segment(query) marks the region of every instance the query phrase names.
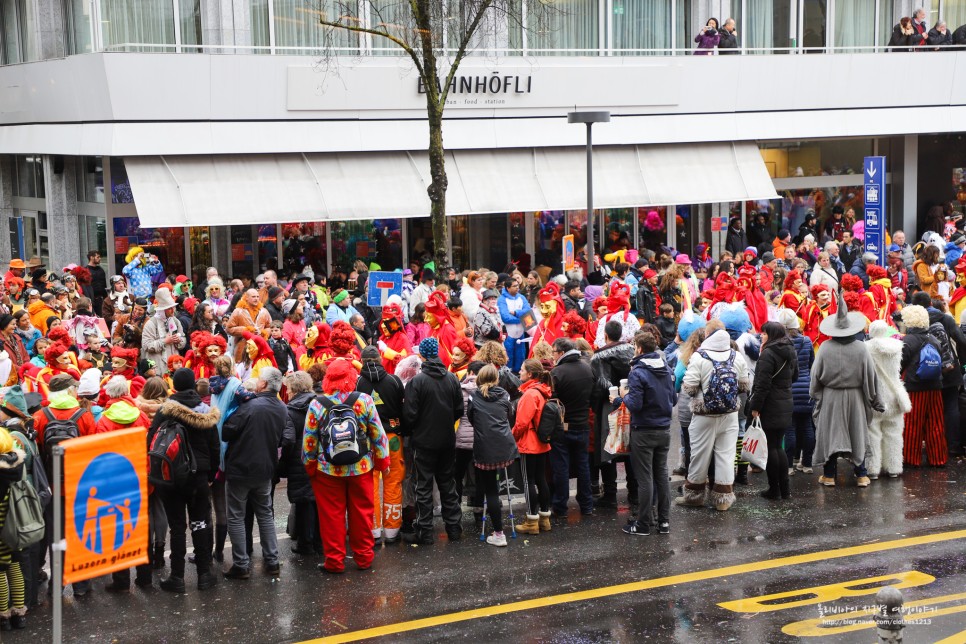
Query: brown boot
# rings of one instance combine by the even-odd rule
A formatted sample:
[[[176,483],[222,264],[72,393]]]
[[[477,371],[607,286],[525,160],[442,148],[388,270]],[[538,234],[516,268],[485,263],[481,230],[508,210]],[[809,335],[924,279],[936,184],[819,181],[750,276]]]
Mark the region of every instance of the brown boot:
[[[736,499],[735,495],[733,492],[733,486],[727,485],[715,484],[710,494],[710,499],[713,506],[719,511],[727,511],[732,506]]]
[[[551,521],[551,512],[549,511],[546,512],[540,511],[538,517],[538,524],[540,532],[548,532],[552,530]]]
[[[517,532],[523,534],[537,535],[540,533],[539,516],[527,514],[525,521],[517,525],[516,528]]]
[[[705,502],[705,485],[688,482],[686,482],[683,488],[683,496],[678,497],[674,500],[675,504],[679,505],[697,507],[702,507]]]

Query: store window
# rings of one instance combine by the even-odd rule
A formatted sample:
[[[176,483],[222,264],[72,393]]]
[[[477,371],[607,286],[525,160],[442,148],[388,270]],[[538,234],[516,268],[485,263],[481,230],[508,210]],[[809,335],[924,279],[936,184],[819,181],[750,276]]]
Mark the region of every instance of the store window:
[[[104,177],[102,157],[81,157],[76,160],[75,165],[77,196],[78,201],[90,203],[104,203]]]
[[[568,215],[568,230],[567,234],[574,235],[574,241],[575,253],[579,256],[586,254],[587,234],[587,210],[580,210],[578,211],[569,211]],[[561,255],[554,260],[559,264],[562,260],[562,245],[561,247]],[[599,254],[599,246],[595,245],[596,250],[595,253]],[[595,240],[599,238],[599,235],[595,235]]]
[[[115,204],[134,204],[133,194],[122,158],[118,157],[110,157],[110,164],[112,191],[112,202]]]
[[[537,55],[561,56],[559,55],[590,56],[598,55],[599,49],[599,13],[598,0],[560,0],[553,3],[537,3],[535,8],[528,7],[527,15],[528,43],[529,54]],[[623,0],[629,6],[636,3],[629,0]]]
[[[796,141],[769,143],[760,150],[770,176],[774,178],[862,174],[863,170],[864,157],[873,154],[873,140],[868,138],[858,139]]]
[[[104,46],[108,48],[119,48],[125,51],[174,52],[174,48],[157,47],[157,45],[176,44],[174,6],[172,0],[139,0],[135,3],[128,0],[100,0],[101,30]],[[155,46],[137,47],[141,44]]]
[[[532,264],[532,257],[527,253],[526,246],[526,214],[522,212],[509,213],[510,239],[510,260],[524,275],[531,270]]]
[[[310,223],[299,223],[283,224],[282,228],[283,246],[283,271],[286,277],[302,273],[305,266],[310,266],[315,274],[327,274],[327,264],[328,258],[325,222],[312,222]]]
[[[254,227],[250,225],[236,225],[230,227],[229,233],[230,237],[231,267],[230,274],[231,278],[253,278],[254,254]]]
[[[534,229],[534,267],[558,267],[562,259],[562,239],[564,235],[568,234],[565,230],[566,215],[565,211],[542,211],[534,213],[533,219]]]
[[[258,272],[263,272],[270,269],[274,270],[278,269],[278,224],[262,224],[257,226],[257,264]]]
[[[602,211],[606,235],[600,253],[605,253],[623,249],[636,248],[633,238],[633,219],[636,213],[634,208],[625,208],[621,209],[607,209]],[[599,233],[595,238],[600,239]]]
[[[813,210],[819,219],[820,229],[824,229],[825,222],[830,218],[834,207],[841,207],[851,222],[861,221],[863,217],[864,193],[861,185],[834,188],[822,188],[791,190],[782,191],[781,212],[780,220],[776,222],[776,226],[786,229],[795,237],[808,212]],[[823,243],[820,238],[817,243]]]
[[[157,256],[167,274],[186,274],[187,264],[185,253],[185,229],[180,227],[170,228],[140,228],[138,217],[118,217],[113,219],[114,246],[113,250],[116,268],[119,273],[126,264],[125,257],[129,249],[134,246],[140,246],[147,252]]]
[[[210,231],[210,227],[190,227],[189,232],[190,263],[194,273],[200,269],[203,273],[208,266],[212,265],[212,257]]]
[[[652,250],[656,253],[660,252],[662,247],[667,244],[667,206],[657,207],[640,207],[636,209],[638,220],[638,228],[640,240],[639,246]]]
[[[434,248],[433,235],[430,217],[420,217],[405,220],[408,227],[409,263],[417,262],[421,266],[428,262],[433,260]],[[339,265],[333,258],[333,267]],[[333,246],[336,240],[333,235]]]
[[[14,166],[15,177],[13,185],[14,196],[37,198],[45,198],[43,155],[16,155]]]
[[[383,270],[392,270],[402,267],[401,219],[379,219],[371,221],[351,221],[331,222],[332,266],[338,266],[350,271],[357,258],[367,264],[377,263]]]
[[[88,251],[97,250],[103,258],[107,258],[106,227],[106,220],[104,217],[80,216],[81,232],[81,253],[82,259],[86,260]]]
[[[622,50],[619,55],[666,55],[667,51],[661,51],[670,48],[671,22],[670,2],[642,2],[638,0],[613,0],[612,18],[613,22],[613,45],[615,49]]]

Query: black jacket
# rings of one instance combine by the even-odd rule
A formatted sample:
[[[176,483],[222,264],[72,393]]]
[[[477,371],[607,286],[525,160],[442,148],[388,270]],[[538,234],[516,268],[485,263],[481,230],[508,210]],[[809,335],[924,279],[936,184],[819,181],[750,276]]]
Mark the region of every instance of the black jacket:
[[[634,348],[628,343],[614,343],[597,350],[591,358],[591,368],[595,380],[590,401],[595,413],[595,420],[598,451],[602,448],[609,432],[608,414],[615,409],[609,400],[609,387],[614,386],[619,386],[620,380],[628,378],[631,362],[634,357]]]
[[[941,34],[937,29],[933,28],[928,33],[927,43],[931,46],[947,46],[953,44],[952,33],[947,29],[946,34]]]
[[[90,284],[94,297],[98,299],[103,299],[107,294],[107,280],[105,270],[100,266],[94,266],[88,265],[87,268],[91,275],[91,284]]]
[[[250,400],[241,403],[237,409],[225,422],[222,429],[222,439],[229,444],[225,457],[225,477],[252,482],[263,482],[272,480],[276,472],[279,448],[288,416],[286,407],[273,392],[262,392]]]
[[[593,389],[594,378],[591,366],[581,359],[580,351],[574,350],[561,357],[551,372],[551,376],[554,394],[565,407],[565,416],[564,421],[568,431],[587,431],[589,427],[590,396]]]
[[[360,376],[357,383],[356,390],[370,395],[374,399],[379,417],[386,433],[399,433],[403,414],[404,388],[401,380],[393,374],[388,374],[380,362],[364,362]]]
[[[196,461],[197,473],[206,476],[212,481],[220,460],[220,445],[217,429],[217,423],[220,417],[220,411],[205,404],[194,390],[174,393],[160,408],[153,419],[149,432],[149,440],[164,421],[170,419],[178,422],[185,428],[188,441]]]
[[[719,55],[735,55],[741,53],[737,51],[738,46],[737,37],[734,32],[729,32],[723,28],[718,30],[719,36],[718,50]]]
[[[963,384],[963,374],[962,367],[966,359],[966,337],[950,315],[944,313],[930,306],[927,310],[930,325],[936,322],[941,323],[950,342],[951,348],[955,351],[958,369],[948,371],[943,374],[943,388],[958,387]]]
[[[955,30],[952,34],[952,44],[959,45],[966,44],[966,25],[962,25]]]
[[[850,245],[841,244],[839,258],[847,272],[854,266],[856,260],[861,258],[862,248],[854,243],[848,244]],[[865,283],[866,289],[868,286],[867,279],[866,277]]]
[[[888,46],[892,52],[897,52],[910,51],[912,47],[919,43],[923,38],[914,31],[912,35],[906,35],[902,33],[900,24],[895,24]]]
[[[269,314],[272,321],[284,321],[285,317],[281,311],[275,306],[273,302],[265,302],[264,308]]]
[[[507,392],[497,385],[491,388],[487,397],[478,390],[470,394],[467,411],[467,418],[474,429],[473,459],[475,463],[485,465],[499,464],[515,459],[519,454],[509,425],[510,400]]]
[[[279,472],[280,476],[287,478],[287,496],[290,503],[309,502],[314,503],[315,499],[310,480],[301,459],[304,429],[307,412],[309,406],[316,396],[313,392],[302,392],[291,399],[287,406],[287,415],[285,427],[283,434],[283,444]]]
[[[726,250],[730,252],[736,257],[741,256],[744,251],[748,246],[748,237],[745,230],[735,230],[730,224],[727,231],[726,246]]]
[[[434,450],[455,449],[455,424],[463,415],[464,406],[461,387],[455,375],[447,371],[446,367],[436,357],[423,362],[420,372],[405,387],[402,428],[405,435],[411,436],[410,443],[414,449],[427,449]]]
[[[653,323],[657,317],[655,293],[651,285],[642,279],[638,286],[638,291],[636,297],[636,309],[639,315],[643,317],[646,323]]]
[[[747,405],[749,416],[751,411],[759,411],[763,430],[786,429],[791,426],[793,407],[792,384],[798,377],[799,367],[798,356],[791,341],[786,339],[778,341],[766,343],[756,363],[754,383]]]
[[[759,224],[756,222],[752,222],[748,227],[748,235],[747,237],[751,245],[757,247],[761,244],[769,241],[774,235],[774,233],[768,224]]]
[[[900,374],[903,379],[907,392],[914,392],[940,390],[942,386],[942,379],[938,378],[934,380],[924,381],[920,380],[917,374],[919,366],[921,349],[926,342],[931,343],[939,353],[940,349],[939,342],[928,333],[927,329],[915,328],[910,328],[902,339],[903,345],[901,355]]]

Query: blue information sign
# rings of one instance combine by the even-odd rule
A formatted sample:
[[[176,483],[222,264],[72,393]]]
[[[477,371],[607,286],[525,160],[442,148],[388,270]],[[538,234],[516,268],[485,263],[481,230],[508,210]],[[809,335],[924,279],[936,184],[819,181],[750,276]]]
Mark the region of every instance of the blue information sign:
[[[367,305],[371,307],[379,307],[384,306],[386,301],[392,295],[402,295],[402,286],[403,278],[402,273],[381,271],[374,271],[369,273],[367,295]]]
[[[885,223],[886,213],[886,158],[882,156],[872,156],[864,158],[864,201],[865,251],[877,254],[879,266],[884,266],[886,253],[885,243],[886,239]]]

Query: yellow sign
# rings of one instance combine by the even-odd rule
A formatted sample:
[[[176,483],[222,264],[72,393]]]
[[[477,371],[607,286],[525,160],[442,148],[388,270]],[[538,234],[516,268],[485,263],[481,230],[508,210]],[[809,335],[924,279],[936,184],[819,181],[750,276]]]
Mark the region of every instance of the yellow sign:
[[[63,581],[65,585],[129,568],[148,561],[148,516],[146,428],[134,428],[72,439],[62,443],[64,450],[65,533],[66,545]]]

